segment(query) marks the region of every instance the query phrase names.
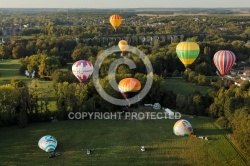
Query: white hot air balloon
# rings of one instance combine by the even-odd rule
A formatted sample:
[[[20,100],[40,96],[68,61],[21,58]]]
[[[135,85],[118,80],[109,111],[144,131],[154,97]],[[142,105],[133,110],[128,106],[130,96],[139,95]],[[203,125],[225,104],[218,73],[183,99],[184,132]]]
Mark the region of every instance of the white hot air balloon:
[[[94,69],[93,70],[93,65],[90,61],[84,60],[80,60],[76,62],[72,65],[72,71],[75,76],[79,81],[81,83],[82,83],[89,79],[89,78],[92,74]]]
[[[47,136],[43,136],[38,142],[38,144],[39,148],[47,152],[51,152],[55,151],[55,150],[57,146],[57,140],[55,139],[56,138],[50,135],[45,135]]]

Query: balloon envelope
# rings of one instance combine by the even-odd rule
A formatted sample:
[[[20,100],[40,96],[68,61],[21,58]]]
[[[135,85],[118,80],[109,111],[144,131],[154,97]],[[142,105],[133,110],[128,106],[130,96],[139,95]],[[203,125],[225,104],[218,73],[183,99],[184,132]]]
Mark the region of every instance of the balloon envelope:
[[[55,150],[57,146],[57,140],[55,139],[56,138],[50,135],[45,135],[47,136],[43,136],[38,142],[38,144],[39,148],[47,152],[51,152],[55,151]]]
[[[236,57],[234,53],[230,51],[226,50],[219,50],[221,51],[217,51],[214,55],[214,56],[213,60],[215,65],[219,72],[222,77],[225,76],[232,67],[234,64],[236,60]]]
[[[76,62],[72,65],[72,71],[76,78],[82,83],[86,81],[91,75],[93,72],[93,66],[91,62],[86,60],[80,60]]]
[[[129,48],[128,44],[126,40],[120,40],[118,44],[118,46],[122,52],[123,53],[125,53],[128,49]]]
[[[176,51],[177,55],[180,60],[184,65],[186,68],[188,64],[189,65],[193,63],[198,56],[200,52],[200,50],[199,45],[195,42],[190,42],[186,41],[188,42],[180,42],[176,47]]]
[[[193,129],[191,125],[187,120],[181,119],[179,120],[174,124],[173,131],[175,135],[182,136],[188,136],[192,134],[193,133]]]
[[[118,85],[118,88],[122,93],[127,92],[136,92],[140,90],[141,89],[141,85],[140,81],[134,78],[125,78],[121,80]]]
[[[117,15],[114,15],[110,16],[109,20],[111,25],[112,25],[115,30],[121,25],[122,21],[122,17],[121,16],[116,14]]]

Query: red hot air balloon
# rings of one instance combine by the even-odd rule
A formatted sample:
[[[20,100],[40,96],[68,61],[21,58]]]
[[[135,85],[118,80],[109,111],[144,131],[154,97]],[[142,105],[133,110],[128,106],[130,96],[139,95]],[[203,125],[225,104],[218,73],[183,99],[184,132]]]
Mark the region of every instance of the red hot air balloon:
[[[79,81],[81,83],[85,82],[91,75],[93,72],[93,66],[91,62],[86,60],[80,60],[76,62],[72,65],[72,71],[75,76]]]
[[[234,53],[230,51],[226,50],[221,50],[219,51],[218,51],[214,54],[214,58],[213,59],[214,63],[218,70],[222,78],[223,77],[224,77],[232,67],[234,64],[236,60],[236,57]]]

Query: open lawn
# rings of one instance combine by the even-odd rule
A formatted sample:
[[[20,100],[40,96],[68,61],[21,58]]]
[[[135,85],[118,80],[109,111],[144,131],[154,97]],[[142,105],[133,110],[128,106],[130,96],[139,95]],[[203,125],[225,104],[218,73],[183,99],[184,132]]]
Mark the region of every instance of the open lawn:
[[[179,94],[185,95],[189,95],[194,92],[197,91],[199,91],[204,94],[210,89],[209,87],[197,85],[195,84],[185,82],[183,78],[167,78],[166,81],[166,87],[168,90],[172,90],[174,93]]]
[[[246,165],[242,159],[225,137],[227,131],[216,128],[208,119],[200,118],[194,118],[192,119],[186,118],[193,125],[196,135],[208,136],[208,141],[191,136],[187,137],[175,136],[171,131],[176,120],[165,119],[157,120],[79,120],[72,120],[50,123],[42,123],[32,124],[25,128],[21,129],[16,127],[0,128],[0,138],[1,146],[0,157],[1,165],[33,165],[91,165],[101,166],[120,165],[143,166],[166,165],[171,166],[182,165],[187,166],[196,165],[207,165],[226,166],[230,165],[237,166],[242,166]],[[48,134],[53,135],[58,141],[58,146],[56,150],[60,153],[60,156],[50,159],[48,158],[48,154],[40,149],[37,144],[40,138]],[[93,149],[92,155],[86,155],[86,149]],[[146,149],[145,153],[141,151],[139,147],[144,145]]]
[[[20,64],[18,60],[0,60],[0,85],[9,84],[11,79],[20,79],[24,81],[28,81],[29,79],[25,76],[19,75]]]

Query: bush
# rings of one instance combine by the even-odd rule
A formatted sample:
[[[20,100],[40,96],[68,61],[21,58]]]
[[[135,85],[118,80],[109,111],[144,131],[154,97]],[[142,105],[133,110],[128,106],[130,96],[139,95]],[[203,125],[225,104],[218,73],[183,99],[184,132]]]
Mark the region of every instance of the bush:
[[[12,115],[6,112],[1,112],[0,115],[0,127],[15,125],[17,124],[17,115]]]
[[[51,112],[47,111],[46,112],[38,113],[29,113],[28,116],[28,122],[31,123],[43,122],[47,122],[51,121],[50,117],[52,116]]]
[[[228,119],[223,116],[219,117],[216,121],[216,125],[217,123],[220,127],[224,128],[227,128],[228,124],[229,121],[227,120]]]

